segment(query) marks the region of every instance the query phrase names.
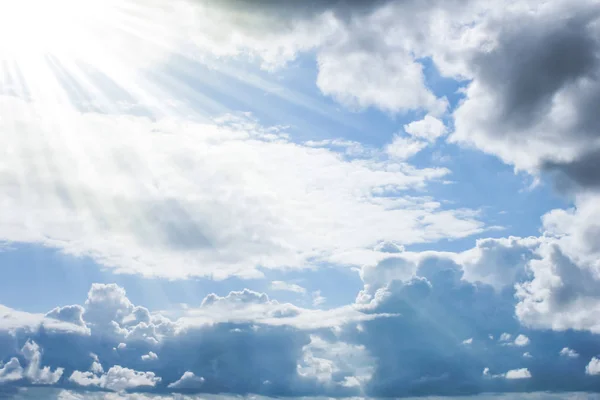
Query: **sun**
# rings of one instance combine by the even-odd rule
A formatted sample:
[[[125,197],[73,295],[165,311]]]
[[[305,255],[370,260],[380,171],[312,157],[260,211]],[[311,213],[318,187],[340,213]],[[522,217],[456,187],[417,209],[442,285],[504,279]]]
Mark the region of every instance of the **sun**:
[[[56,55],[83,52],[101,39],[102,30],[110,19],[111,15],[116,9],[114,0],[0,0],[0,57],[5,58],[17,58],[51,53]]]

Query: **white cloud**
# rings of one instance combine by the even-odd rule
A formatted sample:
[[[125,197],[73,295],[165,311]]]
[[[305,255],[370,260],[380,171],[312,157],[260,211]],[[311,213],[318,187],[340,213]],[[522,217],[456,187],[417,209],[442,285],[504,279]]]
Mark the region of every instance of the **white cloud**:
[[[600,375],[600,359],[595,357],[593,357],[588,364],[585,369],[585,373],[588,375]]]
[[[180,379],[168,385],[169,388],[174,389],[199,389],[204,384],[205,378],[196,376],[193,372],[187,371],[180,377]]]
[[[404,125],[404,129],[406,133],[414,137],[427,140],[433,142],[440,137],[447,133],[447,129],[444,123],[440,119],[430,115],[426,115],[423,119]]]
[[[388,155],[393,158],[401,160],[406,160],[412,157],[418,153],[422,150],[427,146],[426,142],[416,140],[396,135],[391,143],[386,146],[385,150]]]
[[[514,343],[514,345],[517,346],[522,347],[526,346],[530,344],[530,340],[526,335],[520,334],[515,338]]]
[[[506,379],[526,379],[531,378],[531,374],[527,368],[522,368],[518,369],[510,370],[505,375]]]
[[[560,330],[572,329],[600,332],[600,279],[596,272],[600,264],[600,249],[595,232],[600,228],[597,222],[600,215],[599,203],[596,195],[578,196],[575,209],[568,210],[554,210],[543,216],[544,240],[541,246],[537,249],[538,257],[528,264],[532,276],[530,280],[517,285],[517,295],[519,302],[516,307],[516,314],[524,325],[537,328]]]
[[[265,128],[248,118],[225,118],[209,125],[168,117],[154,121],[141,117],[78,113],[68,107],[56,106],[51,110],[43,104],[31,104],[5,95],[0,100],[0,110],[6,110],[0,128],[7,134],[0,165],[6,172],[0,181],[7,221],[0,230],[0,240],[41,243],[77,255],[86,255],[118,271],[173,278],[205,276],[221,279],[229,276],[256,277],[263,273],[256,267],[277,268],[281,266],[303,268],[313,262],[332,260],[342,254],[372,247],[383,241],[410,244],[467,236],[483,230],[474,212],[446,209],[427,200],[402,194],[405,190],[425,187],[428,181],[441,178],[450,171],[443,169],[417,169],[403,162],[377,158],[347,159],[334,150],[295,144],[275,129]],[[53,165],[40,166],[30,160],[52,160]],[[38,111],[38,119],[27,118],[32,106]],[[28,171],[23,180],[15,171]],[[236,153],[235,161],[225,155]],[[46,129],[57,123],[57,129]]]
[[[579,354],[574,350],[567,347],[564,347],[559,353],[561,356],[571,358],[575,358],[579,357]]]
[[[531,378],[531,374],[527,368],[522,368],[518,369],[510,370],[505,373],[499,374],[491,374],[490,369],[486,367],[483,371],[483,376],[490,378],[500,378],[512,380],[519,379],[527,379]]]
[[[499,339],[500,342],[507,342],[511,340],[512,336],[511,334],[505,332],[503,333],[502,333]]]
[[[351,108],[363,109],[372,106],[390,112],[396,112],[409,109],[426,109],[438,114],[443,112],[447,106],[446,101],[438,99],[426,87],[424,83],[423,66],[410,55],[407,50],[400,48],[390,48],[376,54],[371,51],[354,47],[355,33],[345,32],[349,35],[348,42],[324,49],[317,55],[319,69],[317,84],[322,93],[333,97],[339,102]]]
[[[469,345],[473,343],[473,338],[469,338],[464,340],[463,339],[462,344],[467,345]]]
[[[221,322],[252,323],[258,323],[275,326],[290,326],[300,329],[315,329],[336,327],[351,322],[365,321],[387,316],[383,314],[365,313],[361,306],[355,305],[348,305],[326,310],[302,308],[289,303],[280,303],[275,300],[271,300],[267,294],[245,289],[241,291],[233,291],[222,297],[215,294],[210,294],[202,301],[202,307],[186,309],[184,315],[177,323],[180,330],[192,326],[199,326]]]
[[[28,363],[27,367],[24,369],[23,376],[35,384],[49,385],[54,384],[60,379],[65,369],[58,367],[53,372],[49,366],[43,367],[41,365],[42,354],[39,346],[34,341],[27,341],[21,350],[23,356]]]
[[[534,357],[528,352],[524,352],[526,353],[523,353],[523,357],[526,358],[530,358]]]
[[[328,384],[335,384],[347,387],[360,386],[369,381],[374,371],[374,361],[369,355],[364,346],[357,346],[338,341],[334,342],[329,342],[316,335],[310,335],[310,343],[303,347],[303,352],[302,359],[297,367],[298,375],[305,377],[314,377],[319,381]]]
[[[29,313],[15,310],[0,304],[0,331],[6,331],[11,332],[17,329],[26,329],[32,331],[36,330],[42,325],[48,330],[53,331],[72,332],[82,334],[89,334],[89,330],[87,328],[68,322],[58,320],[41,314]]]
[[[161,381],[161,377],[156,377],[153,372],[141,372],[115,365],[108,370],[105,374],[97,375],[91,372],[74,371],[70,377],[69,380],[81,386],[94,386],[118,392],[121,392],[125,390],[140,387],[154,387],[157,383]]]
[[[158,359],[158,355],[155,353],[151,351],[149,353],[141,356],[141,359],[144,361],[151,361],[156,360]]]
[[[0,364],[0,384],[2,383],[20,380],[23,379],[23,369],[20,364],[19,360],[13,356],[6,364]]]
[[[477,239],[475,247],[464,252],[460,255],[459,260],[463,266],[465,273],[465,279],[474,282],[478,281],[491,285],[498,290],[513,286],[516,281],[526,275],[527,263],[536,256],[535,251],[541,240],[533,237],[526,238],[511,237],[507,238],[499,238]]]
[[[282,281],[272,281],[271,284],[271,288],[272,290],[283,291],[288,291],[302,294],[306,292],[305,288],[296,284],[286,282]]]

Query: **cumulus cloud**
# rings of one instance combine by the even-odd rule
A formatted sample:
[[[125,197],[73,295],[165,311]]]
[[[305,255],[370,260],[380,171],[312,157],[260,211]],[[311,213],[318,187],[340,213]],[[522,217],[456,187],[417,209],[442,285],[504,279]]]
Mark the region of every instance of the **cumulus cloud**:
[[[546,239],[537,251],[539,258],[531,261],[528,266],[534,278],[517,285],[517,297],[521,300],[516,308],[517,316],[529,326],[559,330],[574,329],[600,332],[597,320],[600,310],[600,299],[598,292],[600,281],[596,273],[600,248],[593,233],[597,228],[597,216],[600,211],[594,197],[585,197],[578,200],[577,208],[570,210],[555,210],[545,215],[543,221]]]
[[[158,355],[155,353],[151,351],[147,354],[145,354],[141,356],[141,359],[144,361],[151,361],[156,360],[158,359]]]
[[[152,387],[162,380],[160,377],[156,377],[153,372],[141,372],[115,365],[108,370],[105,374],[97,375],[92,372],[88,372],[74,371],[69,378],[69,380],[81,386],[96,386],[101,388],[119,392],[138,387]]]
[[[499,374],[491,374],[490,369],[486,367],[483,371],[483,376],[490,378],[503,378],[511,380],[526,379],[531,378],[531,374],[527,368],[522,368],[518,369],[510,370],[505,373]]]
[[[27,367],[23,370],[23,376],[33,383],[36,384],[48,385],[55,384],[60,379],[64,372],[64,368],[58,367],[53,372],[49,366],[41,367],[42,355],[39,345],[33,341],[27,341],[21,350],[22,355],[28,363]]]
[[[514,343],[514,345],[517,346],[521,347],[526,346],[530,344],[530,340],[526,335],[520,334],[515,338]]]
[[[559,353],[561,356],[571,358],[575,358],[579,357],[579,354],[574,350],[567,347],[563,347]]]
[[[0,383],[15,381],[23,379],[23,369],[20,364],[19,360],[13,356],[6,364],[0,364]]]
[[[519,169],[535,173],[541,170],[553,171],[582,187],[598,186],[598,176],[594,174],[599,144],[599,120],[594,110],[598,107],[600,89],[598,77],[599,66],[598,15],[596,4],[589,1],[568,2],[557,1],[531,8],[529,14],[517,9],[498,16],[496,21],[481,25],[480,35],[486,35],[489,43],[469,52],[470,68],[466,73],[472,80],[465,93],[466,99],[455,112],[455,129],[452,139],[473,144],[484,151],[494,154]]]
[[[205,380],[203,377],[197,377],[193,372],[187,371],[181,376],[181,378],[174,382],[169,384],[168,387],[174,389],[199,389],[203,384]]]
[[[423,119],[412,122],[403,126],[406,133],[414,137],[427,140],[431,143],[448,132],[444,123],[440,119],[430,115],[426,115]]]
[[[519,368],[521,369],[509,370],[506,374],[506,379],[526,379],[531,378],[531,374],[527,368]]]
[[[593,357],[587,365],[585,369],[585,373],[588,375],[600,375],[600,359],[595,357]]]

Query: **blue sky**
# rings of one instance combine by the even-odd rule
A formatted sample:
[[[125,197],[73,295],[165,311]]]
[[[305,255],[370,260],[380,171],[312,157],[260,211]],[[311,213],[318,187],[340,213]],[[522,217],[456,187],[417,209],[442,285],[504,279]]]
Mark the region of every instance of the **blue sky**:
[[[426,2],[389,0],[316,2],[228,0],[122,1],[24,0],[0,5],[0,266],[0,397],[76,399],[190,399],[211,397],[370,398],[423,396],[538,399],[595,398],[600,390],[600,178],[597,161],[600,157],[600,21],[597,1],[430,1]]]

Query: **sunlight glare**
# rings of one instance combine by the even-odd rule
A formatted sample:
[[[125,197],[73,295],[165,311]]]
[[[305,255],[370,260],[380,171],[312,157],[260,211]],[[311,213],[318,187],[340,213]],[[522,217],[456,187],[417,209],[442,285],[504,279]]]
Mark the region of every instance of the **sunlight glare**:
[[[1,0],[0,5],[0,54],[4,57],[19,58],[27,55],[60,54],[69,54],[94,45],[98,34],[98,21],[106,21],[115,4],[113,0],[56,0],[52,1],[42,0]]]

